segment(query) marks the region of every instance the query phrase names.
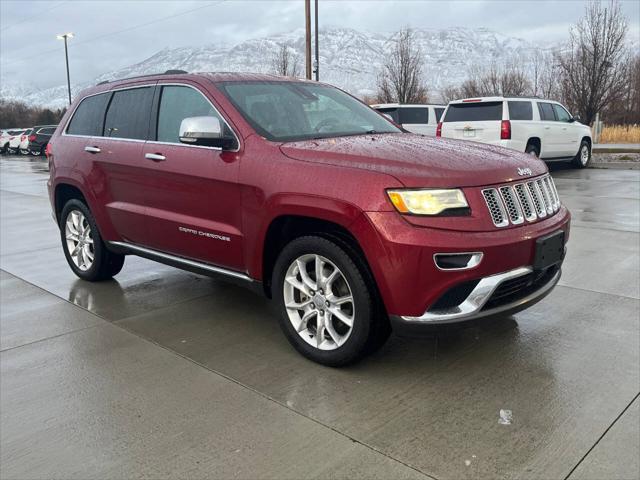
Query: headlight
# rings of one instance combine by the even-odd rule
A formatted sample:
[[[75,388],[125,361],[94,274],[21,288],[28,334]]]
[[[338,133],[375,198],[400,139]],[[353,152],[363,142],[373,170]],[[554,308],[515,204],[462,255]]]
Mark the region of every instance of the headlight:
[[[424,189],[422,190],[388,190],[387,193],[391,201],[397,210],[401,213],[407,213],[419,215],[437,215],[447,210],[454,209],[468,208],[468,204],[463,192],[459,189]]]

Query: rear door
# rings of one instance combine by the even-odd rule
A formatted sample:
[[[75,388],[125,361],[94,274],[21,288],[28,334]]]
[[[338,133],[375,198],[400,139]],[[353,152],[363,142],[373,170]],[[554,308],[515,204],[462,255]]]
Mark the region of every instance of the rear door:
[[[435,126],[429,126],[429,111],[428,107],[410,106],[403,106],[398,109],[400,124],[408,131],[419,134],[435,136]]]
[[[460,103],[450,103],[443,119],[442,132],[443,137],[474,141],[485,143],[496,144],[500,144],[501,128],[501,122],[503,118],[503,101],[464,101]]]
[[[148,208],[146,224],[150,233],[146,244],[153,249],[240,271],[244,271],[241,203],[241,191],[238,184],[239,158],[237,151],[223,151],[219,148],[189,145],[179,142],[179,129],[183,118],[199,116],[216,116],[228,133],[235,136],[223,117],[198,84],[159,84],[154,107],[151,138],[144,146],[141,156],[146,172],[145,184],[141,187]]]
[[[126,241],[142,245],[149,241],[149,233],[145,225],[146,211],[146,201],[144,187],[146,180],[145,164],[142,160],[142,151],[144,143],[148,137],[150,116],[155,87],[155,83],[125,88],[113,91],[106,113],[102,138],[93,140],[90,145],[98,149],[97,153],[86,152],[86,156],[92,154],[97,171],[93,174],[103,176],[106,188],[103,195],[106,211],[119,234]]]

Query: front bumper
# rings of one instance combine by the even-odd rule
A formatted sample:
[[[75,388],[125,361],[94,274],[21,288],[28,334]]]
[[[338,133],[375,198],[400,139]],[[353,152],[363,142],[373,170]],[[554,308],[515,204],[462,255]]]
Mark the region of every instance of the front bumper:
[[[569,240],[570,214],[564,206],[557,213],[543,220],[515,227],[481,232],[447,230],[414,226],[395,212],[369,212],[351,227],[355,237],[359,238],[387,312],[392,318],[400,318],[405,323],[444,323],[462,321],[484,315],[486,310],[492,310],[495,302],[488,299],[504,281],[513,284],[518,277],[532,274],[537,275],[541,273],[532,269],[535,260],[536,240],[560,230],[564,231],[565,244]],[[438,268],[434,261],[434,254],[453,254],[461,252],[479,252],[483,254],[481,262],[472,268],[444,270]],[[554,273],[548,277],[541,278],[535,284],[536,292],[527,291],[527,298],[515,305],[504,306],[504,311],[535,300],[546,292],[540,283],[548,284],[550,290],[558,279]],[[452,298],[448,293],[463,285]],[[468,298],[473,290],[473,298]]]
[[[542,275],[542,282],[536,283],[531,281],[530,285],[524,284],[502,302],[495,301],[492,305],[492,299],[495,293],[499,291],[500,287],[513,280],[522,279],[534,276],[534,270],[530,267],[521,267],[513,270],[482,278],[464,300],[458,305],[442,309],[430,309],[420,316],[392,316],[392,321],[394,325],[401,328],[413,325],[438,325],[471,320],[492,316],[499,314],[507,315],[528,308],[548,295],[558,282],[562,272],[559,267]]]

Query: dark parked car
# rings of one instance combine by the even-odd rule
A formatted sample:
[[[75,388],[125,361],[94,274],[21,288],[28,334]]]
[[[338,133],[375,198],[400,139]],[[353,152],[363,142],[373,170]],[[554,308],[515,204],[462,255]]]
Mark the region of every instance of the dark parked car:
[[[46,147],[49,142],[58,125],[44,125],[42,126],[37,126],[33,127],[32,131],[28,138],[28,150],[30,154],[35,156],[40,155],[44,155]]]
[[[569,230],[570,212],[562,205],[545,164],[531,155],[492,146],[405,133],[389,120],[341,90],[322,83],[251,74],[180,74],[172,73],[104,83],[80,94],[61,122],[46,151],[50,166],[49,193],[66,258],[75,275],[90,282],[109,278],[121,271],[126,255],[138,255],[203,274],[221,276],[261,290],[276,301],[284,334],[298,351],[319,363],[336,366],[350,363],[382,345],[392,329],[406,329],[514,313],[542,299],[558,282]]]

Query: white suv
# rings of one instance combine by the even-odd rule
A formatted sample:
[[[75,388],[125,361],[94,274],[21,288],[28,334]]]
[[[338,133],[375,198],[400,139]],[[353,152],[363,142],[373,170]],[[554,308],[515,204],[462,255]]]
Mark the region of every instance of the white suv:
[[[575,166],[582,168],[588,166],[591,158],[592,137],[590,127],[582,124],[574,117],[558,102],[534,98],[502,97],[484,97],[458,100],[450,102],[437,129],[436,136],[467,140],[497,145],[532,154],[547,162],[571,160]]]
[[[396,124],[401,125],[404,129],[413,133],[435,136],[436,132],[436,127],[446,107],[443,105],[419,104],[399,104],[379,104],[371,105],[372,108],[381,112],[393,120]]]

